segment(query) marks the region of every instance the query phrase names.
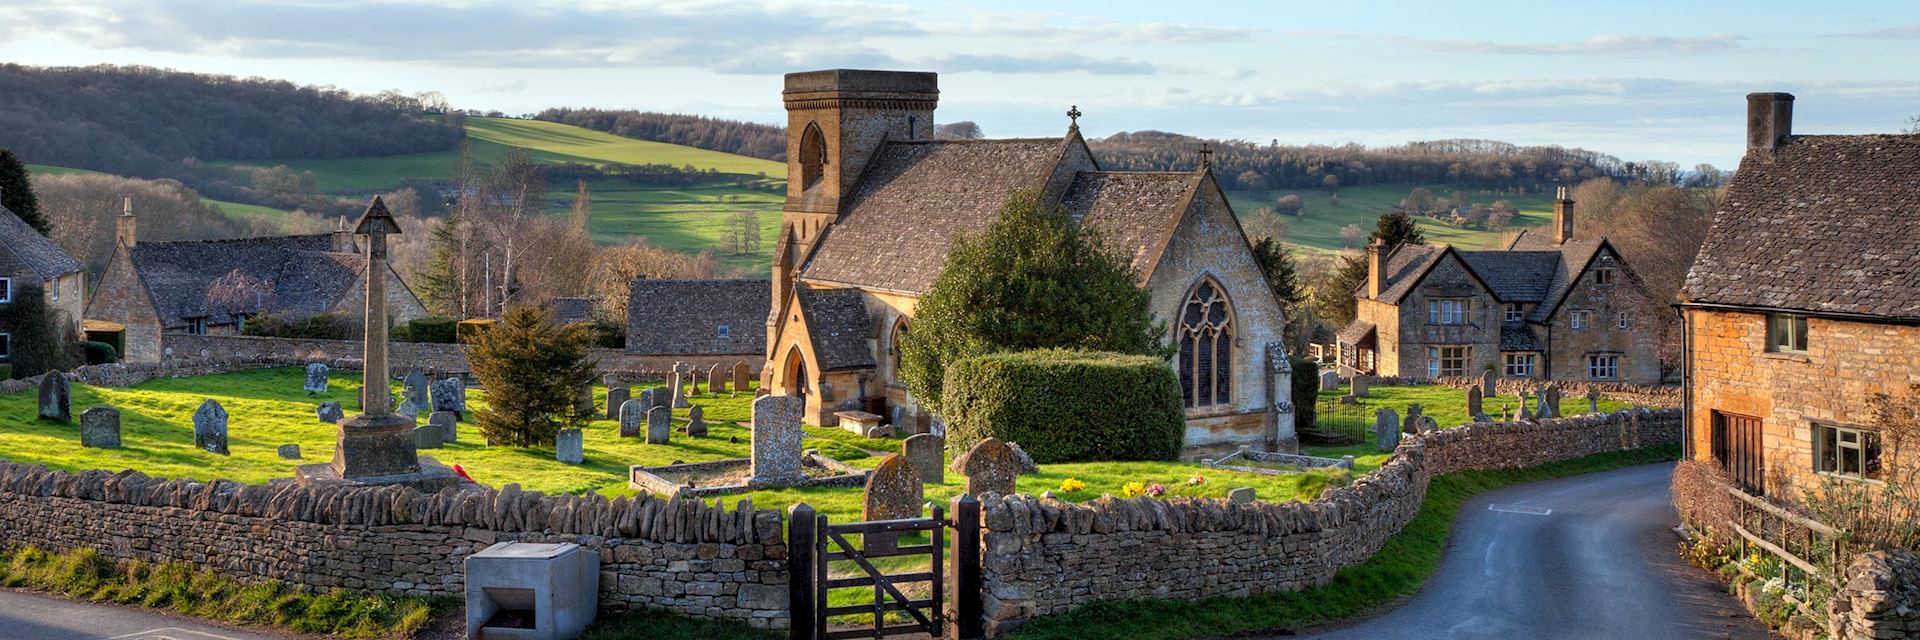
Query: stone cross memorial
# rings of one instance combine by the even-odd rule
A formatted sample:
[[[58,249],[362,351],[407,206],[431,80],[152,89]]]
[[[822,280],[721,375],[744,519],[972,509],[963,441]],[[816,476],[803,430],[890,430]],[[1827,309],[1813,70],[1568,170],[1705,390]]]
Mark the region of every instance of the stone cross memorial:
[[[752,406],[752,473],[749,484],[781,483],[792,482],[803,477],[801,470],[802,440],[804,436],[800,418],[805,405],[800,397],[782,395],[767,395],[756,399]]]
[[[1014,491],[1019,468],[1019,464],[1013,450],[1004,442],[995,438],[986,438],[975,445],[968,453],[960,471],[966,478],[965,493],[978,496],[985,493],[1010,494]]]
[[[56,369],[43,374],[38,393],[38,414],[40,419],[71,424],[70,388],[68,381],[63,373]]]
[[[671,409],[667,407],[656,407],[647,413],[647,431],[645,440],[647,444],[669,444],[671,436],[671,422],[672,418]]]
[[[944,460],[944,439],[940,436],[929,434],[918,434],[905,439],[903,446],[904,456],[924,483],[941,484],[944,480],[943,464]]]
[[[95,406],[83,412],[80,417],[80,434],[82,446],[90,448],[120,448],[121,425],[119,409],[103,406]]]
[[[1586,396],[1589,403],[1589,413],[1599,413],[1598,403],[1601,397],[1600,391],[1590,388]]]
[[[306,365],[303,390],[310,394],[322,394],[327,392],[329,388],[329,366],[316,362]]]
[[[209,398],[200,405],[192,416],[196,448],[206,451],[223,455],[231,455],[228,446],[228,414],[218,402]]]

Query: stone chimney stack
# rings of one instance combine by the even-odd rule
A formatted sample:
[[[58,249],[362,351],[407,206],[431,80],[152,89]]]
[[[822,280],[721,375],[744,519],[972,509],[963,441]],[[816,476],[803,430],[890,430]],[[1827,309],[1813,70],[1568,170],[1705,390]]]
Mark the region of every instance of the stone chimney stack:
[[[1383,239],[1376,238],[1368,248],[1368,282],[1367,291],[1369,299],[1379,299],[1384,291],[1384,275],[1387,250]]]
[[[331,251],[337,253],[350,253],[354,252],[352,241],[352,231],[347,228],[344,216],[340,216],[337,220],[335,229],[331,233]]]
[[[119,244],[130,249],[136,246],[137,240],[137,220],[133,212],[131,197],[126,197],[123,202],[123,211],[116,221],[116,239]]]
[[[1554,245],[1563,245],[1574,238],[1573,202],[1570,198],[1568,188],[1564,186],[1559,186],[1553,206]]]
[[[1772,152],[1791,137],[1792,111],[1794,96],[1788,93],[1769,92],[1765,93],[1752,93],[1748,95],[1747,136],[1747,151],[1749,155],[1759,152]]]

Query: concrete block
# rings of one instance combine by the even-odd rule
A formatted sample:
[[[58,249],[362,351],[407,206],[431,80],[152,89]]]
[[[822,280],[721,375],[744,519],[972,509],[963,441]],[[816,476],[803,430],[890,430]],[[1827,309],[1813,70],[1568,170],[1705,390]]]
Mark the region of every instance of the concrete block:
[[[565,640],[579,637],[595,618],[600,574],[598,553],[575,544],[547,544],[500,542],[466,558],[466,586],[467,636],[468,640]]]

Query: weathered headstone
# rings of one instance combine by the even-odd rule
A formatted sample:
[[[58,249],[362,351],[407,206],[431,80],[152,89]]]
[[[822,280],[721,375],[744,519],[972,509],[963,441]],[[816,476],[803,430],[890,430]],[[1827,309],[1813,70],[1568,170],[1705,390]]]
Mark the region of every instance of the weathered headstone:
[[[1397,447],[1400,433],[1400,420],[1398,414],[1389,408],[1381,408],[1376,411],[1375,431],[1377,450],[1384,452],[1391,452]]]
[[[280,459],[297,460],[302,458],[301,450],[299,444],[286,444],[278,446],[277,453]]]
[[[606,418],[612,420],[618,419],[620,406],[630,399],[631,389],[624,385],[608,386],[607,397],[607,405]]]
[[[1330,391],[1337,390],[1340,385],[1340,378],[1337,372],[1333,371],[1322,371],[1319,377],[1319,391]]]
[[[651,387],[651,402],[648,407],[648,411],[655,407],[670,406],[671,402],[671,390],[665,385]]]
[[[1014,492],[1018,473],[1018,462],[1011,449],[1001,439],[987,438],[976,444],[967,454],[961,472],[966,478],[965,494],[978,495],[991,492],[1006,495]]]
[[[728,370],[720,364],[717,363],[710,366],[706,374],[707,378],[708,392],[714,394],[720,394],[726,392]]]
[[[621,405],[619,409],[619,436],[623,438],[636,437],[641,437],[646,425],[650,399],[650,390],[643,390],[641,398],[631,399]]]
[[[749,390],[751,386],[751,371],[749,366],[744,362],[737,362],[732,368],[732,388],[735,393]]]
[[[584,459],[584,436],[582,431],[579,427],[560,430],[556,437],[556,459],[560,462],[567,464],[581,464]]]
[[[1528,393],[1521,391],[1517,395],[1519,403],[1515,413],[1516,417],[1515,420],[1531,420],[1533,416],[1529,411],[1528,404],[1530,397]]]
[[[944,438],[931,434],[918,434],[906,438],[903,443],[903,455],[925,483],[938,484],[944,482]]]
[[[671,436],[671,424],[672,416],[671,409],[667,407],[656,407],[647,413],[647,431],[645,440],[647,444],[669,444]]]
[[[1601,397],[1600,392],[1596,389],[1590,388],[1586,396],[1589,403],[1589,413],[1599,413],[1598,403]]]
[[[1471,418],[1474,423],[1492,423],[1493,419],[1485,412],[1473,414]],[[1505,411],[1504,405],[1501,412]]]
[[[1417,433],[1419,420],[1422,416],[1422,406],[1416,403],[1408,406],[1406,417],[1402,420],[1401,429],[1403,434],[1410,434]]]
[[[415,427],[413,431],[415,449],[435,449],[443,447],[443,431],[439,426],[431,425]]]
[[[432,413],[433,409],[430,400],[429,383],[425,375],[420,370],[413,370],[403,378],[402,391],[402,402],[395,411],[401,415],[416,416],[422,412]]]
[[[193,414],[192,420],[194,427],[195,447],[202,450],[229,456],[227,432],[228,428],[228,412],[214,399],[206,399]]]
[[[316,408],[317,419],[323,423],[336,424],[345,418],[344,412],[339,402],[335,401],[329,401],[319,404]]]
[[[1497,382],[1498,378],[1494,369],[1489,369],[1482,374],[1481,385],[1483,396],[1498,396]]]
[[[40,419],[66,423],[71,423],[70,389],[68,381],[63,373],[57,370],[52,370],[43,375],[38,392],[38,414]]]
[[[306,366],[303,389],[310,394],[317,394],[326,393],[329,388],[329,367],[322,363],[315,362]]]
[[[680,374],[676,374],[672,391],[671,404],[672,408],[689,408],[691,405],[687,398],[686,392],[685,379]]]
[[[868,475],[863,495],[863,520],[870,522],[914,518],[920,517],[925,498],[921,479],[903,455],[889,454]],[[890,553],[896,548],[898,533],[878,532],[863,535],[864,549],[870,553]]]
[[[1351,395],[1357,398],[1369,397],[1370,380],[1368,376],[1362,375],[1356,375],[1352,377],[1352,383]]]
[[[1439,426],[1437,420],[1430,416],[1423,416],[1418,416],[1415,426],[1416,428],[1415,433],[1425,433],[1438,430]]]
[[[464,417],[465,409],[465,382],[457,377],[449,377],[432,383],[430,387],[431,403],[434,411],[452,411],[458,416]]]
[[[458,442],[458,414],[450,411],[436,411],[429,414],[428,424],[439,428],[442,433],[442,442],[447,443]]]
[[[1541,393],[1541,410],[1540,417],[1544,419],[1558,418],[1561,414],[1560,409],[1560,403],[1563,395],[1557,385],[1549,385],[1546,390]]]
[[[703,410],[701,406],[696,405],[689,408],[689,420],[686,430],[687,434],[691,437],[702,437],[706,436],[708,432],[708,428],[703,418]]]
[[[1228,497],[1228,501],[1232,504],[1248,504],[1256,501],[1256,492],[1254,488],[1250,487],[1240,487],[1230,490]]]
[[[1468,387],[1466,397],[1467,412],[1469,416],[1483,413],[1483,394],[1481,386],[1477,384]]]
[[[114,408],[103,406],[95,406],[83,412],[80,417],[80,436],[82,446],[92,448],[119,448],[121,443],[120,411]]]
[[[696,397],[702,394],[705,387],[702,380],[697,366],[693,365],[689,365],[689,370],[685,377],[689,383],[690,389],[688,397]]]
[[[789,482],[801,477],[801,446],[804,432],[800,423],[805,402],[799,397],[783,395],[766,395],[756,399],[752,406],[752,483]]]

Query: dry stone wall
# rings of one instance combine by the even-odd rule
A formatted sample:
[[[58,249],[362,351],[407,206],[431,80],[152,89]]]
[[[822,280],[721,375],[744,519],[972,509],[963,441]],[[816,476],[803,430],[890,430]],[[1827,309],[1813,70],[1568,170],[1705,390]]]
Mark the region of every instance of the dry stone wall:
[[[1406,437],[1387,463],[1346,487],[1331,489],[1312,502],[1234,504],[1223,499],[1104,498],[1082,505],[1023,495],[983,498],[984,599],[989,635],[1003,635],[1031,616],[1063,613],[1093,601],[1113,599],[1197,599],[1296,590],[1328,582],[1337,571],[1369,559],[1417,513],[1431,477],[1460,470],[1517,468],[1608,452],[1679,442],[1680,412],[1639,410],[1534,423],[1474,424]]]
[[[788,626],[786,553],[778,510],[758,510],[745,500],[732,509],[693,501],[540,495],[509,486],[501,490],[451,489],[428,495],[409,488],[302,487],[288,483],[261,485],[157,479],[134,471],[70,473],[0,461],[0,541],[59,550],[93,546],[113,558],[189,562],[238,579],[267,578],[316,587],[458,597],[464,593],[464,558],[496,541],[573,542],[599,551],[603,559],[600,598],[604,609],[653,608],[699,617],[738,619],[763,628]]]
[[[1841,590],[1829,604],[1829,637],[1840,640],[1865,640],[1887,638],[1909,638],[1920,636],[1920,557],[1905,548],[1888,551],[1875,551],[1858,555],[1847,570]]]

